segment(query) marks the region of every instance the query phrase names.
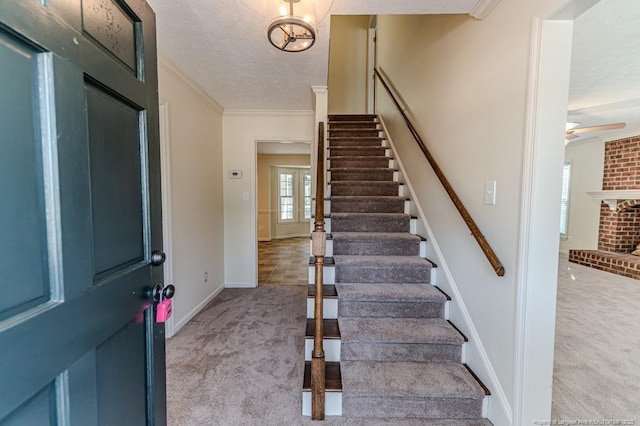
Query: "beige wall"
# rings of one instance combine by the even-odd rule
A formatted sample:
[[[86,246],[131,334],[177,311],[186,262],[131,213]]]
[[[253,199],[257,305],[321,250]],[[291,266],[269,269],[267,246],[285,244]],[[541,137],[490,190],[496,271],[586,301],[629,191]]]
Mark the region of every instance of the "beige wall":
[[[333,114],[361,114],[366,113],[367,103],[367,56],[368,28],[370,17],[366,16],[335,16],[331,17],[330,42],[330,53],[328,79],[329,92],[328,101],[328,113]]]
[[[505,277],[498,277],[494,272],[378,83],[377,110],[386,122],[431,228],[445,263],[437,274],[450,274],[453,292],[459,294],[459,301],[452,305],[452,320],[473,336],[474,342],[468,347],[467,361],[493,391],[488,414],[495,424],[530,424],[533,418],[550,418],[555,310],[555,290],[564,123],[566,114],[571,33],[563,23],[552,27],[546,34],[560,35],[555,43],[562,54],[539,57],[531,51],[542,46],[550,52],[554,43],[534,44],[543,26],[534,28],[534,16],[547,17],[565,0],[533,2],[514,0],[500,2],[485,20],[479,21],[467,16],[379,16],[377,37],[378,63],[401,95],[418,131],[473,218],[505,267]],[[528,284],[532,276],[519,269],[541,252],[537,268],[544,271],[544,281]],[[484,205],[484,183],[488,180],[497,180],[497,205]],[[552,102],[554,108],[537,111],[538,103]],[[523,230],[539,229],[531,238],[523,239]],[[530,80],[532,72],[541,72],[541,80]],[[535,205],[536,213],[522,209],[524,205]],[[539,214],[540,208],[546,201],[552,206]],[[540,154],[528,155],[527,149],[540,149]],[[543,134],[552,136],[536,147]],[[526,302],[535,307],[523,311]],[[532,352],[518,353],[525,346]],[[541,94],[535,90],[553,88]],[[550,173],[535,174],[544,169]]]
[[[256,141],[302,141],[311,142],[314,137],[314,113],[310,111],[285,112],[279,111],[225,111],[223,119],[223,153],[224,209],[225,283],[226,287],[255,287],[257,283],[257,215],[256,184]],[[243,179],[229,179],[228,174],[229,169],[238,169],[243,171]],[[242,196],[247,193],[246,201]]]
[[[159,91],[160,103],[165,105],[168,111],[168,131],[170,174],[170,183],[171,195],[170,206],[171,246],[165,246],[165,250],[172,261],[173,269],[173,283],[178,288],[174,300],[174,321],[177,330],[202,308],[204,304],[224,286],[223,220],[222,149],[222,108],[208,97],[173,65],[165,61],[160,61],[159,72]],[[204,282],[204,272],[208,273],[208,282]]]
[[[280,238],[297,235],[307,234],[310,232],[309,221],[302,221],[291,226],[286,226],[279,228],[277,222],[277,201],[272,200],[273,196],[277,194],[276,176],[273,174],[277,173],[277,166],[304,165],[310,165],[310,155],[285,155],[259,154],[257,157],[257,192],[258,212],[257,229],[259,241],[268,241],[274,238]],[[271,183],[275,183],[273,189]]]
[[[596,139],[586,142],[575,142],[568,144],[565,150],[565,162],[571,163],[571,175],[569,201],[569,210],[567,238],[560,238],[560,251],[567,252],[571,249],[597,249],[600,212],[600,201],[592,198],[585,192],[590,191],[601,191],[604,166],[604,141],[600,139]]]

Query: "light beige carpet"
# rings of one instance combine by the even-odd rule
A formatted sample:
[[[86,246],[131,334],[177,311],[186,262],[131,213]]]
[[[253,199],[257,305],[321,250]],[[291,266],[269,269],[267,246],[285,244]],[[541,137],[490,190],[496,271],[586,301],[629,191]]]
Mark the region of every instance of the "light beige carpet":
[[[560,420],[629,420],[640,426],[640,364],[638,360],[640,353],[640,281],[608,273],[568,262],[566,256],[560,256],[557,308],[552,418]],[[592,424],[615,424],[611,423],[587,423]]]
[[[326,422],[315,422],[302,415],[303,346],[305,323],[305,301],[307,288],[300,286],[266,286],[253,289],[226,289],[205,309],[168,341],[167,352],[168,422],[169,426],[220,426],[337,425],[364,426],[390,425],[407,426],[487,426],[487,421],[443,421],[346,419],[341,417],[327,417]]]

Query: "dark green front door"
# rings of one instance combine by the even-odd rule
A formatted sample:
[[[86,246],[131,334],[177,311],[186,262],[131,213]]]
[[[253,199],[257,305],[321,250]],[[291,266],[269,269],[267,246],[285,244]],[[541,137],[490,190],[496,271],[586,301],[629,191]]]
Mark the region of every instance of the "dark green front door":
[[[0,5],[0,425],[165,425],[165,385],[164,324],[155,323],[151,288],[162,281],[162,268],[151,266],[151,251],[161,249],[157,80],[154,14],[143,0],[1,0]]]

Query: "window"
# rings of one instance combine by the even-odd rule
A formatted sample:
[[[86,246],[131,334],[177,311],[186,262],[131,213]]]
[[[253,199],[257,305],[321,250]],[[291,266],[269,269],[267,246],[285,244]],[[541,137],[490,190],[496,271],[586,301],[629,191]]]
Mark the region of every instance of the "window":
[[[290,167],[292,168],[278,168],[277,180],[278,184],[278,203],[279,207],[278,218],[278,222],[303,222],[311,219],[312,211],[312,183],[310,173],[308,169],[298,168]]]
[[[568,225],[568,217],[569,203],[570,187],[571,165],[570,163],[565,163],[563,168],[562,187],[561,205],[560,228],[560,235],[563,237],[567,237]]]
[[[294,173],[282,172],[279,175],[279,188],[280,210],[280,221],[294,221]]]
[[[305,220],[311,219],[311,204],[312,206],[311,199],[311,176],[308,172],[303,172],[302,175],[303,200],[303,216]]]

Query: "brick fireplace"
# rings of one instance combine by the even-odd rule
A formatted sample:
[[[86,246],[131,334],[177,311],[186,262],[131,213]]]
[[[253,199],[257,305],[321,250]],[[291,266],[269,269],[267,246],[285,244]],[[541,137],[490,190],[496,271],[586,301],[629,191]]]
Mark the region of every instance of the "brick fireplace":
[[[640,136],[608,142],[605,146],[605,159],[602,192],[597,195],[606,202],[601,205],[598,241],[598,250],[570,250],[569,261],[613,273],[633,278],[640,279],[640,257],[631,254],[640,240],[640,197],[635,193],[631,192],[632,196],[626,194],[633,190],[640,191]]]

